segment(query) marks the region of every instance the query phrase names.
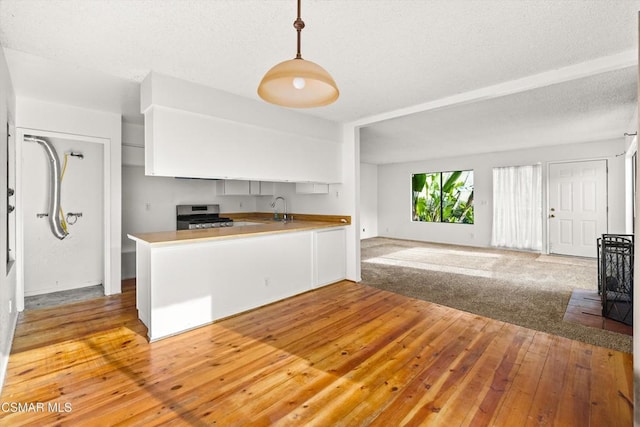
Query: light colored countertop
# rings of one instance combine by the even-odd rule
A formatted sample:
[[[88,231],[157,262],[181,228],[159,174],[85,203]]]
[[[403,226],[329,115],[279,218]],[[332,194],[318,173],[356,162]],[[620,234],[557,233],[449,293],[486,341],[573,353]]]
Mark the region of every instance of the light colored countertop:
[[[234,217],[236,223],[248,222],[254,225],[241,225],[230,227],[225,227],[195,230],[187,230],[141,233],[128,234],[129,238],[134,240],[148,243],[152,245],[180,244],[185,243],[206,241],[220,239],[230,239],[299,231],[345,226],[349,225],[350,221],[344,222],[313,220],[296,220],[285,222],[247,216],[246,218]]]

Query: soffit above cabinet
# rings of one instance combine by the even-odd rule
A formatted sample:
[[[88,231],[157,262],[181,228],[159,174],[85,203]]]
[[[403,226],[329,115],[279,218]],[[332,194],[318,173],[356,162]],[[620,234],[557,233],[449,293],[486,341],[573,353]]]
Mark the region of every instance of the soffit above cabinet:
[[[141,108],[145,117],[145,174],[150,175],[255,180],[259,181],[340,183],[342,179],[342,146],[339,129],[335,123],[320,119],[304,116],[306,121],[298,122],[292,119],[293,112],[282,108],[263,105],[253,105],[253,101],[184,81],[152,73],[144,81],[141,90]],[[206,98],[202,93],[212,94],[211,98]]]
[[[342,126],[335,122],[303,114],[291,109],[287,109],[251,99],[245,98],[217,89],[157,73],[152,71],[144,80],[141,85],[141,113],[145,113],[151,106],[156,105],[215,117],[244,123],[249,125],[285,131],[318,139],[319,141],[334,142],[342,141]]]

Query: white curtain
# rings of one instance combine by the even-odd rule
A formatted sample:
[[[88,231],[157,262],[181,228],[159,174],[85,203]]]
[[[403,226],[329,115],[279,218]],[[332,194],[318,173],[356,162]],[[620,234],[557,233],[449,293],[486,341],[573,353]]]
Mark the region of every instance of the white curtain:
[[[493,168],[493,220],[492,245],[511,248],[538,250],[542,250],[542,192],[541,165]]]

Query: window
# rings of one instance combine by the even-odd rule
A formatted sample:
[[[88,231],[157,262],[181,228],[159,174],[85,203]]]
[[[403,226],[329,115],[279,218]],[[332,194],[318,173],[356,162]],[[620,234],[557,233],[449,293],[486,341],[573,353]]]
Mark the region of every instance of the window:
[[[440,222],[474,224],[473,195],[473,170],[460,171],[412,174],[412,220],[422,222]]]

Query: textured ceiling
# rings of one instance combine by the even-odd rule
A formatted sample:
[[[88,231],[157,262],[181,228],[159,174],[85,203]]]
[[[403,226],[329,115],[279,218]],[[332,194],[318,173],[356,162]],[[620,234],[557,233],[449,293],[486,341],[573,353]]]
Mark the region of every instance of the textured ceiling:
[[[425,113],[414,114],[380,122],[361,129],[361,161],[369,163],[388,163],[510,150],[562,144],[622,138],[635,110],[637,67],[630,67],[625,69],[532,90],[508,96]]]
[[[387,0],[303,0],[302,16],[307,25],[302,34],[302,56],[323,66],[333,75],[341,90],[341,98],[332,105],[304,112],[343,123],[626,51],[636,49],[639,0],[572,1],[458,0],[431,1]],[[17,93],[35,96],[43,92],[53,99],[118,110],[131,120],[136,120],[136,84],[152,70],[203,84],[256,100],[257,83],[272,65],[295,55],[295,0],[91,0],[0,0],[0,44],[4,46]],[[552,105],[563,96],[563,90],[550,88],[547,101]],[[387,122],[374,134],[395,137]],[[544,127],[542,112],[530,128]],[[495,102],[508,110],[508,98]],[[513,101],[518,106],[524,102],[516,96]],[[498,118],[488,122],[509,124]],[[90,83],[94,78],[104,89]],[[570,118],[580,112],[566,111]],[[73,90],[86,84],[86,91]],[[451,128],[445,136],[455,134]],[[481,103],[473,103],[481,111]]]

